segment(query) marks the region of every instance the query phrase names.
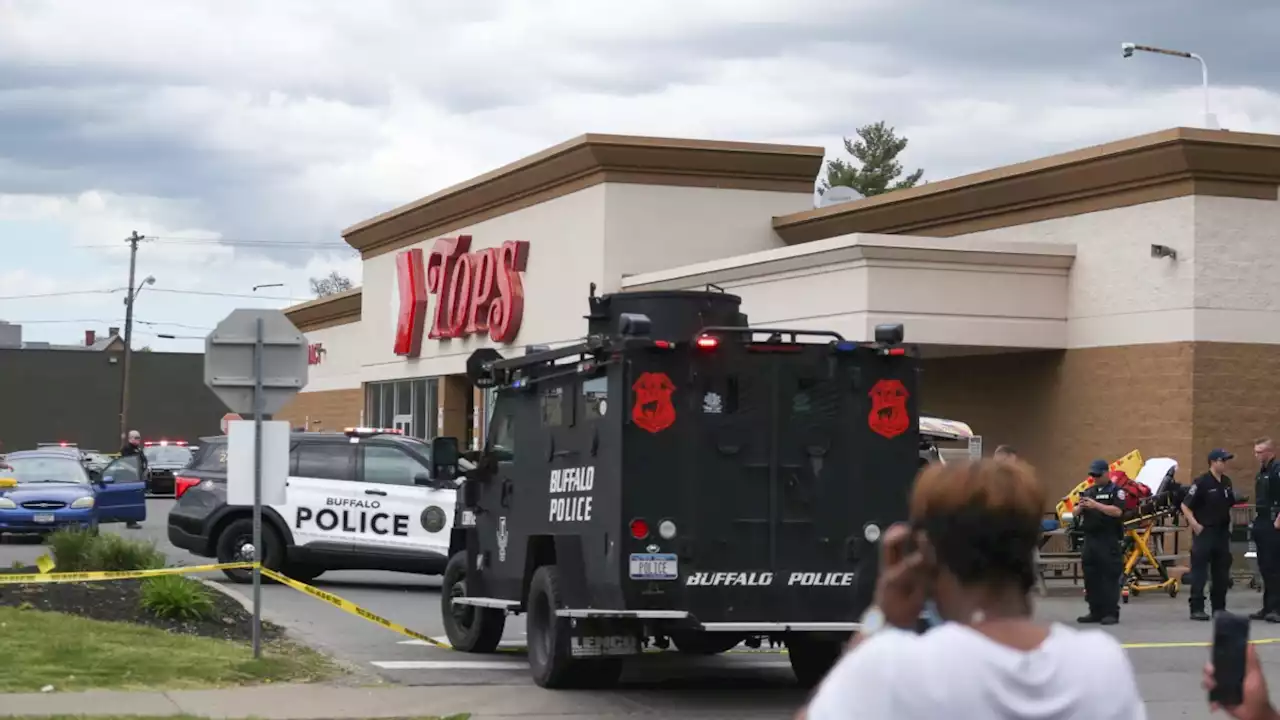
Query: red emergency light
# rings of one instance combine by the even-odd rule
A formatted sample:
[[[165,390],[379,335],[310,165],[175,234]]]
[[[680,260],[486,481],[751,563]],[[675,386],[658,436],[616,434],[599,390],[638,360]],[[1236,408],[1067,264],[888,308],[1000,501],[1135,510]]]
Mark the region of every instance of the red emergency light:
[[[719,344],[719,338],[709,335],[700,335],[695,342],[696,346],[701,349],[708,350],[717,348]]]

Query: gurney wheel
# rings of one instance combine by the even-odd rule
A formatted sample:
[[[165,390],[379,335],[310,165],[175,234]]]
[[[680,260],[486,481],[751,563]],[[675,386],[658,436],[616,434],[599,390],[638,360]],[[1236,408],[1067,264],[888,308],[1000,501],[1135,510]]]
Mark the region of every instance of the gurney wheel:
[[[1130,599],[1129,593],[1127,591],[1123,593],[1122,594],[1122,603],[1124,604],[1128,604]]]
[[[1171,598],[1177,598],[1179,591],[1180,587],[1180,582],[1174,582],[1169,585],[1168,592]]]

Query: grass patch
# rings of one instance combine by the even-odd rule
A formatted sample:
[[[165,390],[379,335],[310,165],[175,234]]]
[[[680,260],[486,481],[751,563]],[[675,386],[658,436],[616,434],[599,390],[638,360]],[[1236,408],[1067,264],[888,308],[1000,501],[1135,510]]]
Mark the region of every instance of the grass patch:
[[[322,680],[339,672],[327,658],[306,648],[290,644],[264,644],[262,659],[253,660],[251,648],[229,641],[183,635],[127,623],[103,622],[60,613],[0,607],[0,692],[34,692],[49,684],[57,691],[96,689],[170,689],[281,682],[308,682]]]

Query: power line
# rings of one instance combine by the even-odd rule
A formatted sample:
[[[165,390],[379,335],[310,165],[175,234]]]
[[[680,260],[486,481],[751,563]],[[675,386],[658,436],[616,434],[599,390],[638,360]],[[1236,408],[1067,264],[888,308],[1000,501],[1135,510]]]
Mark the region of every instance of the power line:
[[[184,247],[221,246],[251,248],[290,249],[311,251],[324,250],[335,250],[356,253],[355,249],[344,243],[299,241],[265,240],[252,241],[248,240],[213,238],[170,238],[162,236],[157,237],[147,236],[146,241],[159,241],[158,244],[168,247]],[[72,245],[74,248],[119,249],[119,245],[98,244]]]
[[[4,320],[11,324],[97,324],[109,325],[113,323],[122,323],[123,319],[51,319],[29,320]],[[197,326],[173,322],[139,320],[135,318],[133,322],[139,324],[151,326],[167,326],[195,330],[211,330],[212,328],[205,326]]]
[[[254,294],[242,294],[207,291],[179,290],[173,289],[164,289],[149,287],[147,292],[154,292],[206,296],[261,299],[270,300],[280,300],[296,302],[303,302],[313,298],[297,298],[281,296],[270,296]]]
[[[20,300],[42,298],[94,294],[110,294],[124,291],[124,287],[114,289],[87,290],[73,291],[66,291],[47,293],[41,293],[17,295],[0,296],[0,300]]]

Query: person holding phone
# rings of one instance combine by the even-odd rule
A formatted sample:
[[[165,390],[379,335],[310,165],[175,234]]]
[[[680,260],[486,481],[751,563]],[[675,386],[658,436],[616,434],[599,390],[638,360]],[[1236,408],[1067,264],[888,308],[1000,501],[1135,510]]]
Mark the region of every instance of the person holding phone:
[[[1118,641],[1105,632],[1033,620],[1030,594],[1036,575],[1033,559],[1042,532],[1041,515],[1047,497],[1032,468],[1021,462],[983,461],[929,466],[917,480],[910,502],[910,523],[890,526],[881,537],[881,563],[873,606],[864,614],[861,630],[797,717],[806,720],[867,720],[1008,717],[1063,720],[1145,720],[1146,713],[1129,660]],[[915,630],[922,610],[931,598],[944,622],[920,634]],[[1098,678],[1105,678],[1105,690],[1100,690]]]
[[[1242,687],[1242,701],[1239,705],[1225,706],[1212,702],[1209,707],[1215,712],[1221,710],[1236,720],[1280,720],[1280,715],[1270,701],[1268,687],[1262,667],[1254,646],[1249,644],[1245,652],[1245,669]],[[1210,662],[1204,667],[1202,685],[1207,692],[1212,693],[1216,686],[1214,665]]]
[[[1088,474],[1094,478],[1094,484],[1082,493],[1076,508],[1081,516],[1080,526],[1083,537],[1081,557],[1088,613],[1076,620],[1081,623],[1117,624],[1119,616],[1121,593],[1120,586],[1124,565],[1121,543],[1124,531],[1123,512],[1126,498],[1125,493],[1116,483],[1117,476],[1123,477],[1123,473],[1116,471],[1108,472],[1108,464],[1103,460],[1094,460]]]

